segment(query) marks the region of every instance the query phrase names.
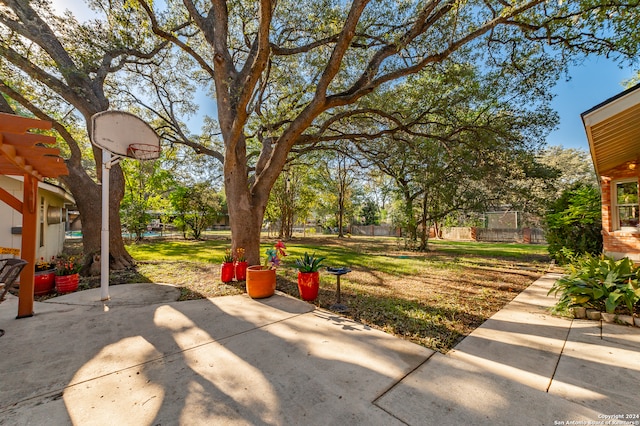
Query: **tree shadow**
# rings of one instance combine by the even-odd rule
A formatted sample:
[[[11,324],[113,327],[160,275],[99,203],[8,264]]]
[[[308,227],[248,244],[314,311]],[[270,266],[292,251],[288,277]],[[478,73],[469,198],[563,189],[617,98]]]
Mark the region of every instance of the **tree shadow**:
[[[394,338],[345,319],[338,330],[335,320],[314,315],[312,305],[283,296],[256,301],[244,296],[229,297],[145,306],[120,306],[114,303],[103,306],[86,306],[37,303],[37,316],[19,321],[0,315],[0,323],[10,336],[2,336],[3,357],[0,381],[7,384],[0,392],[1,410],[8,419],[51,420],[43,410],[60,414],[59,403],[64,402],[66,410],[65,422],[84,424],[91,421],[134,424],[165,424],[239,421],[254,424],[293,424],[303,418],[322,419],[330,409],[338,418],[365,421],[376,389],[381,391],[423,362],[430,352],[413,344],[399,345],[392,354],[388,351]],[[349,331],[358,334],[355,340],[343,335],[347,322]],[[28,348],[30,355],[25,365],[24,351]],[[24,372],[18,379],[16,371]]]

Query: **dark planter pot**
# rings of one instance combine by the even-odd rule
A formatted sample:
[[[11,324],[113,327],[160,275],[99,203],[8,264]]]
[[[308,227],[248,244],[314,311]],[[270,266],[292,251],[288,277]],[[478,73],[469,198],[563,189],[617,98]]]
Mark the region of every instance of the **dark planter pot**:
[[[78,289],[79,281],[79,274],[74,274],[62,276],[55,276],[55,288],[58,293],[67,293],[75,291]]]
[[[276,283],[276,273],[275,269],[265,269],[260,265],[255,265],[247,267],[246,284],[246,289],[249,296],[254,299],[270,297],[275,293]]]
[[[245,261],[236,261],[235,264],[235,276],[236,280],[241,281],[247,280],[246,279],[246,273],[248,265],[249,264]]]
[[[302,272],[298,271],[298,286],[300,294],[301,299],[307,301],[311,301],[315,300],[318,296],[319,288],[319,272]]]
[[[55,287],[55,270],[52,269],[50,270],[35,272],[34,277],[34,296],[40,296],[52,293]]]
[[[234,266],[233,262],[226,262],[228,263],[223,263],[221,266],[221,280],[222,282],[227,283],[233,281],[235,271],[234,270]]]

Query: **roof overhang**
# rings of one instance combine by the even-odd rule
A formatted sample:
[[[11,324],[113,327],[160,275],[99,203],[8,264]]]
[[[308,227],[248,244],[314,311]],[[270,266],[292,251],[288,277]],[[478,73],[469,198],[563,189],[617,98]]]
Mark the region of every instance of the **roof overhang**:
[[[48,192],[56,195],[61,198],[65,200],[65,204],[75,204],[75,200],[72,195],[63,187],[46,182],[42,181],[38,181],[38,188],[44,190]],[[24,182],[24,176],[5,176],[6,178],[15,180],[20,182]]]
[[[640,160],[640,84],[630,88],[581,114],[586,133],[595,170],[598,176],[605,176],[607,172],[626,163]]]

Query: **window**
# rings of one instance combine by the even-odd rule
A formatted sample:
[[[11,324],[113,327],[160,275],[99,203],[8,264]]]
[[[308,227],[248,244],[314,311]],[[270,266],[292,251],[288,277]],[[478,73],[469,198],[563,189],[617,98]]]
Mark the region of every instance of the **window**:
[[[638,186],[638,181],[627,181],[625,182],[619,182],[615,184],[614,205],[614,213],[616,216],[615,228],[618,229],[633,228],[634,231],[639,222]]]

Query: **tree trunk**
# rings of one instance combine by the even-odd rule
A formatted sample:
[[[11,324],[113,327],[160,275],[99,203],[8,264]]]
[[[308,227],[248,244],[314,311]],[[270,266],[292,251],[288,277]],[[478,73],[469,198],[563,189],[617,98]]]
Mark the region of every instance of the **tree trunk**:
[[[410,194],[408,190],[404,190],[403,193],[405,200],[405,216],[406,224],[407,238],[410,243],[413,243],[417,241],[417,229],[416,222],[413,210],[413,198]]]
[[[239,248],[244,248],[247,261],[250,266],[261,264],[260,253],[260,237],[264,215],[271,187],[266,188],[261,192],[251,192],[248,180],[245,146],[245,140],[241,137],[237,144],[235,152],[227,149],[224,164],[225,194],[226,193],[232,238],[232,249],[234,253]]]
[[[344,223],[345,204],[346,190],[346,186],[344,178],[342,174],[342,169],[339,169],[339,180],[338,203],[338,238],[344,238],[344,232],[343,227]]]
[[[440,240],[441,239],[440,236],[441,229],[440,225],[436,219],[433,223],[434,225],[434,237],[436,240]]]
[[[61,176],[61,180],[68,186],[75,199],[81,218],[83,241],[83,252],[85,256],[91,256],[100,252],[101,244],[101,226],[102,196],[101,186],[90,178],[82,168],[78,169],[69,163],[69,176]],[[124,192],[124,181],[120,167],[113,166],[110,173],[110,181],[109,224],[110,230],[109,239],[110,269],[123,269],[133,264],[133,260],[126,250],[121,233],[121,224],[119,212],[119,208]]]
[[[248,188],[235,188],[234,185],[226,185],[225,190],[226,191],[233,245],[232,249],[234,252],[239,248],[244,248],[247,261],[249,265],[257,265],[261,263],[260,252],[260,236],[266,203],[252,207],[251,203],[246,202],[250,200]]]
[[[343,226],[344,208],[344,204],[343,199],[341,194],[339,198],[338,220],[338,237],[340,238],[344,237]]]
[[[423,195],[421,214],[420,221],[421,230],[420,235],[420,243],[418,249],[420,251],[427,251],[428,245],[428,241],[429,233],[427,215],[428,217],[428,197],[426,192]]]

